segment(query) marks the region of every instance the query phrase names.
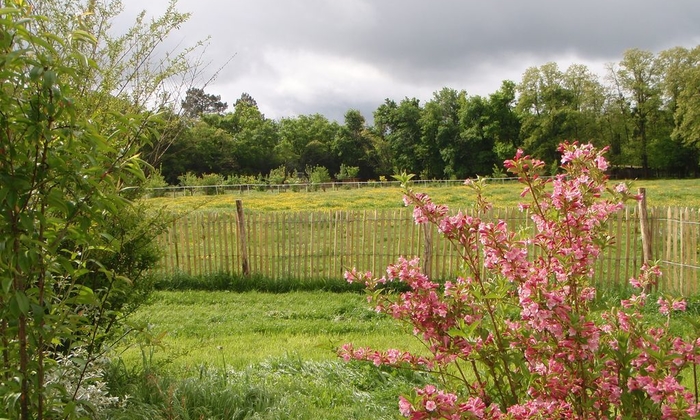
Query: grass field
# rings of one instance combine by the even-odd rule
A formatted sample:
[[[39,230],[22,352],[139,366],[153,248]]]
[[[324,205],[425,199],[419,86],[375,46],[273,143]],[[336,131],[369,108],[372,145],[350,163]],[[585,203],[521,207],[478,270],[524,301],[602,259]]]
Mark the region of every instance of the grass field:
[[[238,369],[273,358],[288,357],[302,357],[306,360],[323,361],[336,360],[336,349],[348,342],[380,348],[398,347],[421,351],[418,341],[401,330],[393,319],[375,312],[367,305],[364,295],[359,293],[299,292],[277,294],[254,292],[236,293],[230,292],[187,291],[183,292],[157,292],[149,305],[131,317],[132,322],[149,324],[155,333],[166,332],[163,342],[165,352],[156,353],[156,362],[176,372],[193,372],[203,367],[224,367]],[[126,362],[137,362],[141,356],[133,349],[124,354]]]
[[[167,197],[146,199],[154,207],[162,207],[177,212],[197,210],[235,211],[235,200],[243,200],[245,209],[252,211],[265,211],[352,210],[398,208],[403,206],[401,192],[399,187],[388,187],[342,189],[322,191],[277,192],[271,191],[260,191],[232,192],[217,196],[196,195],[192,196]],[[642,180],[629,182],[633,192],[638,188],[647,188],[648,206],[667,206],[700,207],[700,179],[688,180]],[[448,205],[452,208],[468,208],[474,202],[474,194],[469,188],[462,185],[454,186],[426,186],[420,185],[413,189],[429,194],[435,202]],[[514,207],[521,200],[519,195],[523,188],[521,184],[514,182],[493,182],[485,188],[486,197],[497,207]]]
[[[424,349],[409,332],[387,316],[374,312],[360,293],[300,292],[286,293],[181,291],[155,293],[150,303],[131,316],[131,322],[150,325],[151,333],[162,337],[160,347],[139,349],[136,345],[123,352],[120,364],[114,366],[109,375],[113,384],[112,391],[119,395],[129,394],[131,402],[127,409],[108,413],[110,419],[360,419],[398,419],[398,396],[411,393],[413,388],[431,382],[428,376],[410,371],[381,368],[358,362],[345,363],[336,356],[336,348],[346,342],[379,349],[396,348],[420,352]],[[605,310],[620,300],[620,293],[609,289],[600,294],[595,306],[596,311]],[[690,324],[679,319],[671,322],[672,333],[688,337],[694,333]],[[689,301],[688,316],[700,317],[700,298],[696,297]],[[645,311],[657,323],[665,322],[652,303]]]
[[[380,368],[357,362],[345,363],[336,356],[336,349],[346,342],[380,349],[399,348],[422,352],[422,345],[393,320],[370,309],[363,295],[358,293],[301,292],[277,294],[252,292],[246,293],[186,291],[182,292],[157,292],[150,303],[130,317],[132,323],[149,325],[153,335],[163,334],[159,347],[141,349],[135,343],[122,354],[122,361],[111,374],[113,382],[122,385],[112,388],[117,394],[129,394],[132,400],[130,411],[112,413],[109,418],[188,419],[212,418],[229,419],[396,419],[399,395],[410,393],[413,387],[424,384],[428,377],[414,372]],[[148,374],[135,376],[134,371]]]

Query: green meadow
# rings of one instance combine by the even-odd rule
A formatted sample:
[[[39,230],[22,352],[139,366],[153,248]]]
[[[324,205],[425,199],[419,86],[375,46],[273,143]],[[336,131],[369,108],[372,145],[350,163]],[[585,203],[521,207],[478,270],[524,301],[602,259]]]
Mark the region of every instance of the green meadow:
[[[212,196],[197,194],[189,196],[171,196],[147,199],[147,203],[157,208],[163,208],[176,212],[183,212],[195,210],[235,211],[235,200],[242,200],[246,210],[263,212],[278,211],[354,210],[398,208],[403,206],[401,190],[398,186],[378,186],[358,188],[351,187],[313,191],[237,191],[229,191],[224,194]],[[647,190],[648,206],[664,206],[700,207],[700,179],[688,179],[686,180],[649,180],[627,181],[633,192],[642,187]],[[414,190],[427,193],[436,202],[449,205],[454,208],[468,208],[474,201],[475,194],[471,189],[463,185],[428,185],[413,186]],[[514,207],[521,201],[520,194],[523,189],[523,185],[513,181],[501,182],[491,180],[484,189],[485,196],[497,207]]]

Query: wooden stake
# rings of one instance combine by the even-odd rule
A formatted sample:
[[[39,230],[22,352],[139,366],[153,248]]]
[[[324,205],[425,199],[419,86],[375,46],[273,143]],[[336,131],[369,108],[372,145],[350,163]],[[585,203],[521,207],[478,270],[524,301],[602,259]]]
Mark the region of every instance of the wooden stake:
[[[652,260],[652,237],[651,227],[649,223],[648,216],[646,198],[646,188],[639,188],[638,193],[641,198],[638,203],[639,208],[640,226],[642,241],[643,263],[646,264],[651,264]]]
[[[643,250],[643,263],[650,263],[652,260],[652,254],[651,227],[649,223],[646,200],[646,188],[639,188],[638,192],[641,197],[639,201],[640,224],[641,230]]]
[[[240,251],[242,258],[242,267],[243,275],[248,276],[250,273],[248,258],[248,248],[246,231],[244,213],[242,204],[242,200],[236,200],[236,205],[238,226],[238,230],[240,241],[240,245],[241,249]]]

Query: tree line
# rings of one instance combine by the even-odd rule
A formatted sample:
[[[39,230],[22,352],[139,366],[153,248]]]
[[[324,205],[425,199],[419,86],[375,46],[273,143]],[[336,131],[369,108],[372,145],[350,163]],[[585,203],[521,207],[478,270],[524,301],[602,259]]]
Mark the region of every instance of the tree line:
[[[307,168],[324,167],[332,175],[339,174],[342,168],[358,168],[360,179],[374,179],[405,171],[426,179],[449,179],[498,174],[503,160],[512,157],[517,147],[552,164],[551,173],[557,170],[556,145],[565,140],[590,142],[599,147],[609,146],[609,159],[622,176],[647,177],[692,177],[700,174],[700,95],[700,48],[675,47],[657,54],[639,49],[627,50],[619,62],[608,65],[602,78],[584,65],[575,64],[562,71],[555,62],[528,68],[519,83],[505,80],[497,91],[487,96],[471,95],[464,91],[446,87],[434,93],[431,99],[423,103],[417,98],[387,99],[373,112],[371,125],[358,109],[346,111],[343,123],[332,121],[320,114],[303,115],[275,120],[266,118],[251,95],[243,92],[230,111],[220,97],[196,88],[188,89],[179,117],[167,119],[171,136],[167,150],[150,163],[159,168],[168,184],[177,184],[184,174],[199,176],[213,173],[226,177],[246,175],[263,178],[275,170],[292,175],[307,172]]]

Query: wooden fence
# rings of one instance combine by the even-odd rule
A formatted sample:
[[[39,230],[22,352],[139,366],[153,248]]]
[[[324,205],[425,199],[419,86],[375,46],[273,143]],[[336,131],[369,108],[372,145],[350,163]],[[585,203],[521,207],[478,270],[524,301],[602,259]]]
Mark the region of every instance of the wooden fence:
[[[414,224],[410,208],[386,210],[340,211],[289,213],[239,213],[193,213],[174,221],[169,231],[158,239],[166,254],[159,272],[163,274],[187,273],[193,275],[204,275],[222,272],[258,274],[275,278],[339,278],[352,267],[382,275],[387,265],[396,261],[399,256],[422,257],[426,271],[433,277],[445,279],[453,277],[460,261],[450,243],[439,235],[434,227],[427,228]],[[697,209],[677,208],[652,208],[648,210],[651,229],[653,258],[661,261],[664,273],[660,289],[688,294],[698,292],[700,217]],[[594,280],[598,286],[624,285],[639,270],[642,260],[642,246],[637,208],[629,207],[618,212],[609,222],[608,233],[615,238],[615,246],[607,247],[598,260]],[[489,218],[506,220],[511,227],[532,229],[532,223],[526,215],[513,208],[494,210]]]

